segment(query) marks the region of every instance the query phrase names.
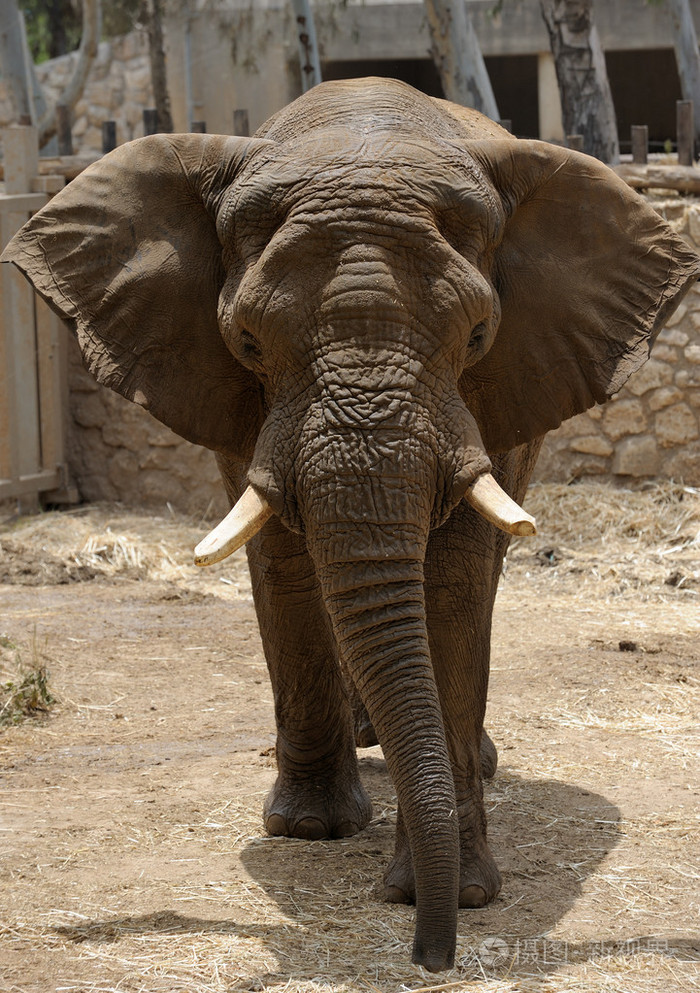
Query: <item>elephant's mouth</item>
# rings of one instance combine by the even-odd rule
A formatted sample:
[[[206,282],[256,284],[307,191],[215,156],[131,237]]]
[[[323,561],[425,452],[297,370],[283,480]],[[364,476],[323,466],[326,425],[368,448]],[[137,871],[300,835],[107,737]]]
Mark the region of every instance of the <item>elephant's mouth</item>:
[[[194,560],[196,565],[202,566],[211,565],[221,561],[243,546],[262,528],[273,512],[269,502],[249,485],[230,513],[195,547]],[[513,535],[528,536],[536,534],[536,520],[507,495],[490,473],[482,473],[466,490],[464,498],[480,515],[500,529]]]

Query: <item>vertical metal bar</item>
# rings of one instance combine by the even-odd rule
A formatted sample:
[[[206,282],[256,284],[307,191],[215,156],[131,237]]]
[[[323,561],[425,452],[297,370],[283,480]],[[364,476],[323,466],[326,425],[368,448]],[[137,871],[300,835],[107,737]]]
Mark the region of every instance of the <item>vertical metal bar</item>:
[[[639,126],[631,126],[631,135],[632,157],[633,163],[638,164],[647,164],[648,158],[648,125],[641,125]]]
[[[102,151],[104,155],[118,147],[117,146],[116,121],[112,120],[105,120],[102,124]]]
[[[688,100],[676,101],[677,145],[679,166],[692,166],[693,162],[694,126],[693,101]]]
[[[57,104],[55,110],[56,116],[58,147],[58,154],[61,156],[71,156],[74,154],[73,149],[71,127],[72,129],[71,113],[70,108],[63,104]]]
[[[249,137],[250,133],[248,109],[235,109],[233,115],[233,135]]]
[[[582,152],[584,151],[584,136],[580,134],[572,134],[567,136],[567,144],[570,149]]]
[[[143,110],[144,134],[147,135],[153,135],[159,132],[158,111],[154,108],[148,108]]]

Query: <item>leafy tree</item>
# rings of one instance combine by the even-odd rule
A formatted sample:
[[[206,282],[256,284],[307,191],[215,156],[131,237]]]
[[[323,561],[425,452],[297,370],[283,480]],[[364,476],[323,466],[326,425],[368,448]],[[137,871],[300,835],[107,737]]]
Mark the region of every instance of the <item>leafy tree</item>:
[[[70,0],[22,0],[21,8],[25,18],[28,45],[34,61],[38,63],[67,54],[79,47],[82,30],[81,6],[77,6]]]
[[[584,142],[584,150],[607,163],[619,162],[619,147],[616,119],[601,43],[593,21],[592,0],[541,0],[541,11],[550,36],[551,49],[554,56],[561,98],[564,126],[567,134],[582,134]]]

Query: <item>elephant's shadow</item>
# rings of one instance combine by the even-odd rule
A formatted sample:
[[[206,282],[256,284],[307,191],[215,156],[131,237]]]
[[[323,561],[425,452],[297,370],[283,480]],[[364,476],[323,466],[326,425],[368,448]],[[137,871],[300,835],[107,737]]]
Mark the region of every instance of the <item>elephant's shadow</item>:
[[[490,845],[503,876],[503,887],[497,900],[481,910],[459,912],[457,963],[463,972],[477,977],[504,967],[511,977],[518,976],[519,964],[511,953],[523,950],[522,972],[532,978],[534,970],[545,976],[558,967],[552,942],[540,955],[533,971],[532,940],[548,934],[572,907],[582,891],[583,884],[619,842],[621,817],[619,809],[604,797],[572,784],[550,779],[524,779],[504,768],[485,787]],[[376,816],[364,832],[343,842],[307,843],[278,838],[250,842],[240,856],[248,873],[278,905],[283,914],[309,931],[310,945],[298,958],[294,953],[280,961],[280,972],[295,977],[319,975],[320,963],[312,964],[314,937],[321,928],[327,935],[339,921],[335,971],[347,964],[347,976],[357,974],[361,955],[372,949],[381,976],[382,932],[388,931],[403,944],[390,957],[394,969],[403,957],[408,972],[415,908],[383,904],[381,897],[382,874],[394,850],[395,798],[380,750],[375,749],[359,761],[363,780],[372,798]],[[357,928],[354,950],[349,949],[342,907],[352,913],[352,926]],[[568,960],[586,957],[585,947],[567,945]],[[357,924],[356,906],[359,899],[366,904],[365,926]],[[525,947],[532,953],[525,962]]]
[[[378,749],[360,760],[362,776],[374,803],[375,816],[367,829],[355,837],[334,842],[309,842],[280,838],[262,838],[249,841],[240,855],[245,870],[279,907],[284,919],[251,921],[242,910],[234,917],[203,919],[166,911],[116,920],[81,922],[79,927],[61,926],[54,931],[73,942],[113,942],[128,934],[223,934],[260,941],[276,962],[275,971],[254,972],[236,982],[234,990],[262,989],[268,984],[325,977],[323,981],[342,984],[366,973],[368,954],[373,962],[372,977],[380,981],[383,971],[411,975],[410,954],[415,908],[381,903],[381,875],[393,849],[395,802],[386,767]],[[464,980],[507,973],[511,980],[526,974],[531,983],[540,974],[544,983],[564,962],[585,961],[606,952],[601,943],[564,943],[543,939],[575,903],[585,882],[617,844],[620,837],[620,810],[604,797],[568,783],[550,779],[524,779],[505,768],[486,787],[490,842],[503,875],[503,889],[495,902],[482,910],[459,912],[457,966]],[[666,954],[697,958],[700,950],[695,943],[681,939],[665,948]],[[630,941],[607,945],[608,954],[631,954]],[[637,936],[633,941],[642,948],[652,939]]]

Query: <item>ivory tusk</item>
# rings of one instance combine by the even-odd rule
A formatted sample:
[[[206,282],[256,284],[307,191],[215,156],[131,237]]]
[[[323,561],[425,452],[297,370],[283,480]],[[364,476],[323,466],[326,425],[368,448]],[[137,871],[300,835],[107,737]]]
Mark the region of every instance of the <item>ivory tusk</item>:
[[[194,563],[199,566],[211,565],[222,560],[240,548],[260,530],[273,512],[268,502],[249,485],[243,494],[229,513],[196,547],[194,553]]]
[[[479,475],[467,490],[464,497],[481,516],[502,530],[514,535],[523,536],[531,536],[537,533],[535,519],[526,512],[504,492],[490,473]]]

